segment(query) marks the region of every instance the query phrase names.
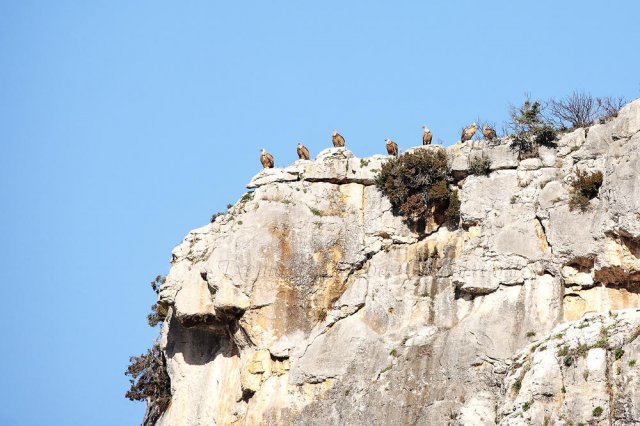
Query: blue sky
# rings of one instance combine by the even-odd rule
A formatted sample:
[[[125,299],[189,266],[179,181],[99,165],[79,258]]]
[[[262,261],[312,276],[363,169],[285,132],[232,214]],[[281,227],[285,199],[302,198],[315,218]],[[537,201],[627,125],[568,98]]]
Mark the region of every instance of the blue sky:
[[[508,104],[521,101],[525,92],[539,98],[566,95],[575,89],[634,99],[640,97],[638,1],[434,2],[325,1],[321,2],[105,1],[0,1],[0,281],[4,302],[0,341],[0,425],[118,425],[139,424],[145,406],[125,400],[127,357],[144,352],[158,332],[147,327],[145,318],[154,296],[147,282],[168,270],[170,251],[190,229],[201,226],[215,213],[239,198],[252,175],[259,171],[259,148],[265,147],[281,166],[294,161],[296,141],[303,141],[314,154],[330,145],[331,130],[337,127],[357,156],[384,152],[384,138],[392,138],[404,149],[419,143],[422,123],[432,128],[435,142],[454,143],[462,126],[478,118],[501,123],[506,117]]]

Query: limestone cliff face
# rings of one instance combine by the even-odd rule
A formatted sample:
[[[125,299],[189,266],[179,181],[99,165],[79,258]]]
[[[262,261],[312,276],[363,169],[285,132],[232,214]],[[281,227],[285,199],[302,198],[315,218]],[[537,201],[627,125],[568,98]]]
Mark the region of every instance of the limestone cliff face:
[[[386,155],[360,159],[342,147],[323,150],[314,161],[298,161],[288,168],[261,171],[247,186],[252,189],[227,214],[190,233],[174,250],[171,269],[160,293],[160,301],[171,308],[161,336],[171,378],[172,402],[157,425],[291,425],[458,424],[462,425],[525,424],[640,424],[640,339],[640,100],[625,106],[615,120],[563,135],[555,148],[540,148],[539,157],[520,161],[506,142],[473,141],[446,148],[461,199],[461,227],[455,231],[434,224],[424,235],[412,232],[373,183]],[[603,172],[603,185],[587,212],[569,211],[569,188],[576,169]],[[468,176],[469,159],[481,154],[492,160],[489,176]],[[445,149],[434,145],[415,149]]]

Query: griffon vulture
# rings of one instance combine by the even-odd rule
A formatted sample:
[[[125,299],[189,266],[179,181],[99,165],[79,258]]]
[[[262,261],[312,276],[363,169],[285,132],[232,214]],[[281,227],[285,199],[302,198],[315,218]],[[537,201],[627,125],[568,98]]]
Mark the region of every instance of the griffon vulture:
[[[386,147],[388,154],[397,157],[398,155],[398,145],[394,141],[387,139],[385,139],[386,143]]]
[[[344,147],[345,145],[345,140],[343,136],[341,135],[334,129],[333,133],[332,140],[334,147]]]
[[[310,155],[309,151],[305,146],[298,142],[297,147],[297,152],[299,159],[309,160],[310,159]]]
[[[263,148],[262,147],[261,152],[260,161],[263,166],[263,168],[273,168],[274,166],[274,157],[270,154]]]
[[[476,132],[478,128],[477,124],[475,122],[472,124],[464,128],[461,135],[461,142],[464,142],[471,139]]]
[[[432,133],[429,128],[425,125],[422,126],[423,130],[423,134],[422,139],[423,145],[430,145],[432,141],[433,136]]]
[[[486,124],[485,123],[482,129],[482,132],[484,136],[487,140],[493,140],[495,139],[497,135],[495,129],[494,129],[490,127]]]

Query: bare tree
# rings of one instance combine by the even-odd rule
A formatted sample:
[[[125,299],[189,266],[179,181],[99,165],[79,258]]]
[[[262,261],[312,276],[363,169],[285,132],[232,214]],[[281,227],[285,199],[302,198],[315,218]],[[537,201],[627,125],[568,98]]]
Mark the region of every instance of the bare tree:
[[[548,104],[550,117],[556,126],[560,128],[574,128],[585,127],[593,123],[599,116],[599,106],[595,99],[588,93],[574,91],[571,95],[559,100],[551,99]]]
[[[598,117],[601,121],[605,121],[606,119],[616,117],[619,111],[627,102],[625,98],[621,97],[616,98],[614,97],[609,96],[601,98],[596,98],[596,103],[599,109],[599,117]]]

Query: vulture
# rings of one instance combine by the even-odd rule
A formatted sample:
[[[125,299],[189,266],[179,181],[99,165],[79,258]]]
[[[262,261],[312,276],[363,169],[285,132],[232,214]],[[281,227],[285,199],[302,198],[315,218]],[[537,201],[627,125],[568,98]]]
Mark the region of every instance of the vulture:
[[[423,145],[430,145],[432,141],[433,136],[429,128],[425,125],[423,127],[422,125],[423,131],[423,135],[422,137]]]
[[[423,129],[422,136],[422,145],[431,145],[431,140],[433,139],[433,135],[427,126],[422,126],[422,131]]]
[[[471,139],[476,132],[478,128],[477,124],[475,122],[472,124],[464,128],[461,135],[461,142],[464,142]]]
[[[273,168],[274,166],[274,157],[270,154],[263,148],[262,147],[261,152],[260,161],[263,166],[263,168]]]
[[[310,159],[310,155],[309,151],[305,146],[298,142],[297,147],[297,152],[299,159],[309,160]]]
[[[493,140],[495,139],[497,135],[495,129],[494,129],[490,127],[486,124],[485,123],[482,129],[482,132],[484,136],[487,140]]]
[[[333,132],[332,140],[334,147],[344,147],[345,145],[345,140],[343,136],[341,135],[334,129]]]
[[[386,147],[388,154],[397,157],[398,155],[398,145],[394,141],[387,139],[385,139],[386,145]]]

